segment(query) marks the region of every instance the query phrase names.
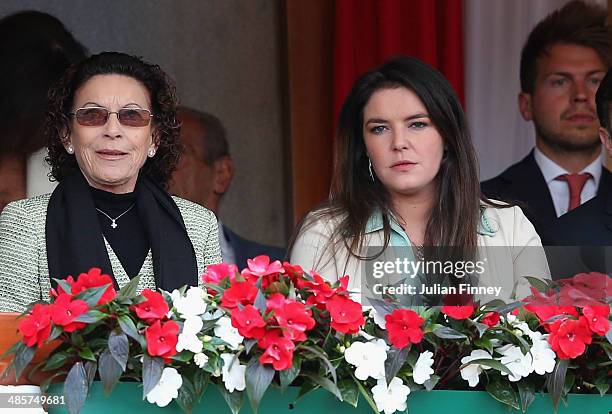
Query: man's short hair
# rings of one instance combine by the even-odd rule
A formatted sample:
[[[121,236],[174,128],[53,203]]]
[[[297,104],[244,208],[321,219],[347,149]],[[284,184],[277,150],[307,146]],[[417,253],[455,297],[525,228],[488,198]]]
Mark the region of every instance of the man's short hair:
[[[609,69],[606,75],[600,84],[596,96],[597,115],[601,126],[607,130],[612,134],[612,130],[610,122],[610,119],[612,115],[612,109],[611,105],[612,99],[612,69]]]
[[[220,120],[215,116],[209,113],[186,107],[180,107],[178,110],[179,116],[184,113],[193,117],[201,124],[205,131],[205,136],[202,137],[202,141],[204,158],[203,160],[207,165],[212,166],[214,162],[225,156],[229,156],[229,144],[226,137],[226,131]]]
[[[594,49],[608,68],[612,63],[612,28],[606,24],[607,12],[604,8],[596,4],[590,4],[576,0],[568,3],[562,8],[553,12],[537,24],[531,32],[522,50],[520,66],[520,79],[522,92],[532,93],[534,89],[537,75],[537,59],[548,52],[552,46],[559,44],[574,44]]]

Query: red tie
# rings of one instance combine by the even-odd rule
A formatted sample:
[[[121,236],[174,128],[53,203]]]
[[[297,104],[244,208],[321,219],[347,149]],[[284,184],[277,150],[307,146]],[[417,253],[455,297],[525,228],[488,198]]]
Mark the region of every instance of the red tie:
[[[570,193],[568,212],[578,207],[581,203],[581,192],[588,179],[592,177],[590,173],[581,173],[579,174],[564,174],[559,176],[555,178],[555,180],[566,181],[569,187],[569,195]]]

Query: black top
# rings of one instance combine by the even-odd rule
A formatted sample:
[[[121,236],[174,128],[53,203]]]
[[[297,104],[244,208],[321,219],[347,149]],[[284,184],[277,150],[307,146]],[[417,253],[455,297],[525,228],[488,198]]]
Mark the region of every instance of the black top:
[[[138,213],[136,204],[137,197],[135,192],[124,194],[117,194],[108,192],[91,187],[92,194],[95,207],[114,219],[117,227],[112,228],[112,220],[100,212],[96,210],[102,232],[120,261],[128,276],[132,278],[138,275],[150,248],[150,243],[147,231]],[[117,219],[123,213],[129,209],[129,211]]]

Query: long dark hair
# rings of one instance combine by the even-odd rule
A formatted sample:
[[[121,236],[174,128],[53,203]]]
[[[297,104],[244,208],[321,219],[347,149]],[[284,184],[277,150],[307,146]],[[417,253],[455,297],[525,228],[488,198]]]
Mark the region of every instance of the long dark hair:
[[[384,236],[383,250],[388,246],[390,235],[391,200],[389,193],[380,181],[371,179],[368,167],[368,159],[363,134],[363,110],[373,93],[382,89],[404,87],[415,93],[423,103],[432,122],[443,139],[446,149],[436,180],[437,196],[426,227],[424,244],[428,246],[453,246],[461,250],[464,258],[475,257],[481,196],[477,158],[469,133],[466,119],[459,100],[447,80],[434,68],[416,58],[399,56],[360,77],[353,86],[341,109],[336,137],[334,168],[329,201],[310,215],[300,224],[298,233],[320,219],[332,220],[336,223],[329,244],[344,243],[351,255],[360,259],[365,259],[360,254],[366,225],[371,215],[378,210],[382,213]]]
[[[166,188],[169,179],[178,162],[182,149],[179,139],[180,125],[176,117],[177,101],[174,83],[159,66],[144,61],[137,57],[117,52],[103,52],[71,66],[62,77],[49,91],[49,104],[44,133],[48,143],[49,154],[46,159],[51,166],[51,176],[59,182],[78,169],[76,158],[65,151],[63,144],[70,132],[71,120],[69,115],[76,91],[91,78],[97,75],[116,74],[124,75],[137,80],[145,86],[150,96],[155,128],[154,139],[158,145],[155,157],[147,159],[141,172],[160,185]]]

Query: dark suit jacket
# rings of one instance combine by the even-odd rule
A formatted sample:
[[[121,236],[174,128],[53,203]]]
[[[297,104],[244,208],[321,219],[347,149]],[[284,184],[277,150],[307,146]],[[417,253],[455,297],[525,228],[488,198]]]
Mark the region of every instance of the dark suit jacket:
[[[547,255],[551,271],[554,278],[568,277],[580,272],[586,272],[595,271],[608,273],[612,264],[612,247],[607,247],[612,245],[612,175],[607,169],[603,168],[598,195],[572,211],[560,217],[547,232],[550,239],[544,242],[552,247],[547,248]]]
[[[226,226],[224,224],[223,228],[225,236],[234,251],[236,258],[236,264],[240,270],[247,267],[247,260],[260,255],[265,255],[269,256],[271,261],[276,260],[284,261],[286,251],[282,248],[261,244],[244,238],[235,233]]]
[[[557,219],[553,201],[543,175],[535,160],[532,150],[524,159],[508,168],[498,176],[481,183],[481,189],[488,198],[500,200],[519,205],[523,210],[528,219],[533,223],[539,235],[544,239],[551,238],[547,233]],[[602,190],[603,178],[599,185],[598,192]]]

